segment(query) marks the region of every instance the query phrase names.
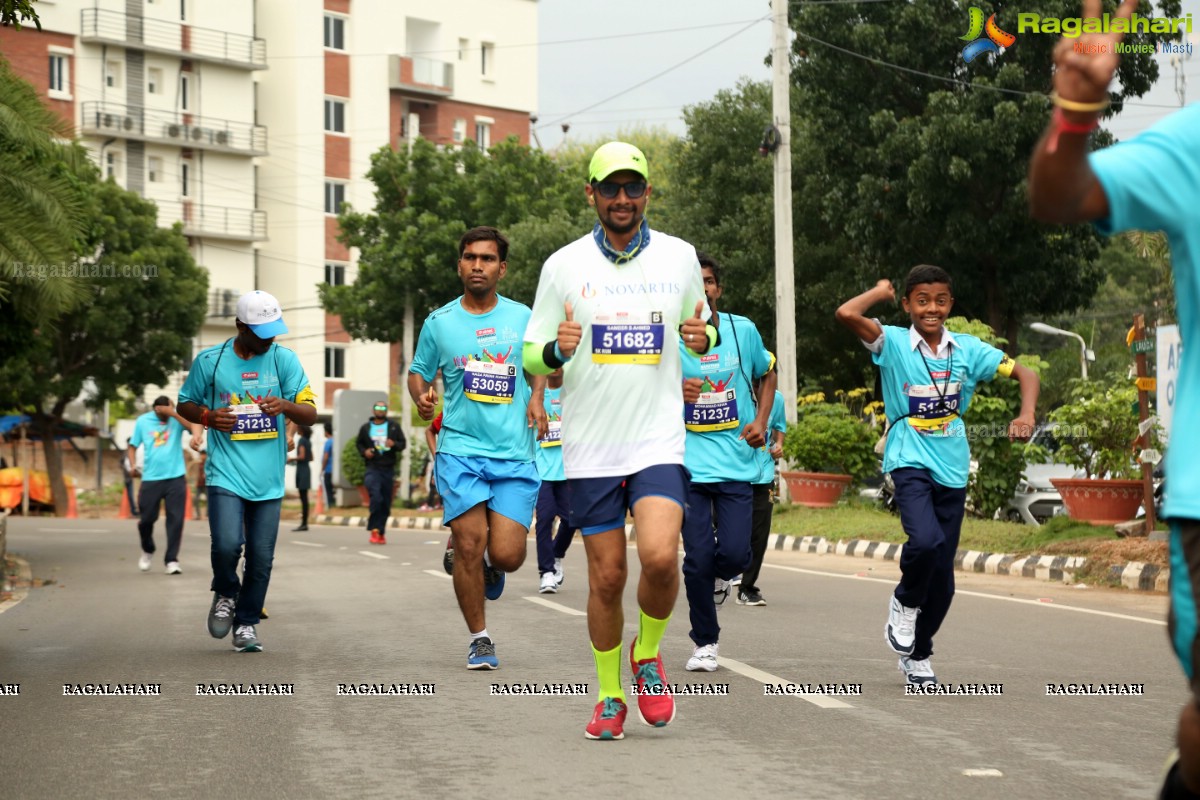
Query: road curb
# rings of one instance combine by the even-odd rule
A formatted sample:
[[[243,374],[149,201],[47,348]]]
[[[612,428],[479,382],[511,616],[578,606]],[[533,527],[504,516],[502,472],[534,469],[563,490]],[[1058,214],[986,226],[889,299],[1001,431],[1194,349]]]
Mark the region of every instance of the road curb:
[[[1053,582],[1074,583],[1076,572],[1086,564],[1086,557],[1037,555],[1024,556],[959,549],[955,555],[955,571],[1015,576]],[[827,553],[892,561],[898,561],[902,544],[860,540],[840,540],[833,542],[823,537],[770,534],[768,549],[798,551],[819,554]],[[1115,565],[1112,569],[1112,576],[1128,589],[1144,591],[1168,591],[1170,569],[1140,562],[1131,562],[1123,566]]]
[[[9,599],[0,604],[0,613],[4,613],[17,605],[28,596],[32,582],[32,573],[30,564],[24,559],[15,555],[8,556],[17,564],[17,585],[11,588]],[[0,584],[7,584],[7,575],[0,574]],[[2,572],[4,567],[3,561],[0,561],[0,572]]]
[[[1073,583],[1077,571],[1085,565],[1087,557],[1038,555],[1024,556],[959,549],[955,558],[955,571],[1013,576],[1059,583]],[[768,542],[768,550],[795,551],[817,554],[834,554],[898,562],[902,544],[857,539],[832,541],[823,537],[787,535],[771,533]],[[1112,567],[1112,576],[1126,588],[1137,591],[1168,591],[1170,569],[1140,562],[1131,562],[1125,565]],[[437,517],[391,516],[387,523],[388,529],[449,531]],[[318,515],[314,519],[317,524],[365,528],[367,516]],[[627,524],[625,528],[627,541],[631,543],[637,540],[633,525]]]

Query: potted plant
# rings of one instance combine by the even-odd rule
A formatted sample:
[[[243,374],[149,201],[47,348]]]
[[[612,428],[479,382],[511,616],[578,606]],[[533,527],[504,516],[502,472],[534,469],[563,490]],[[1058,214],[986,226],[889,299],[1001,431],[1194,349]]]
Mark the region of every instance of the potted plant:
[[[1135,447],[1139,432],[1139,419],[1136,411],[1137,391],[1132,385],[1105,388],[1080,381],[1072,392],[1072,401],[1050,413],[1050,420],[1058,426],[1056,433],[1061,442],[1058,458],[1083,471],[1085,478],[1055,478],[1050,481],[1060,493],[1068,514],[1071,518],[1096,524],[1113,525],[1133,519],[1143,499],[1143,484]],[[1157,431],[1154,431],[1151,446],[1157,446]]]
[[[788,426],[783,443],[783,457],[796,469],[782,472],[782,477],[786,480],[792,502],[812,507],[832,507],[852,483],[864,480],[877,472],[878,465],[874,447],[880,435],[875,416],[877,403],[866,403],[867,390],[861,388],[846,392],[838,391],[839,402],[826,402],[824,392],[802,397],[798,405],[798,418],[795,424]]]

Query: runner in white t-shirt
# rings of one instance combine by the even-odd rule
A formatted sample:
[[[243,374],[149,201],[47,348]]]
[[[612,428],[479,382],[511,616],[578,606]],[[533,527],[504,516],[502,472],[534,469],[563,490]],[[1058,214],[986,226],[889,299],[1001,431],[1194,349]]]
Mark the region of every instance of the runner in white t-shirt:
[[[564,470],[569,486],[571,526],[582,530],[589,564],[589,631],[600,684],[599,700],[584,735],[593,739],[622,739],[627,708],[621,684],[622,596],[627,576],[624,525],[627,511],[633,510],[642,571],[639,584],[639,633],[629,652],[642,722],[661,728],[675,717],[674,699],[667,689],[659,647],[678,593],[679,573],[677,557],[688,483],[685,467],[681,358],[706,352],[716,341],[716,330],[704,322],[709,316],[696,250],[689,243],[650,229],[643,216],[650,192],[645,156],[633,145],[612,141],[598,149],[591,160],[586,194],[600,219],[592,232],[556,252],[545,262],[525,338],[523,365],[533,374],[547,374],[561,365],[564,373],[561,432]],[[689,356],[681,356],[681,336]]]

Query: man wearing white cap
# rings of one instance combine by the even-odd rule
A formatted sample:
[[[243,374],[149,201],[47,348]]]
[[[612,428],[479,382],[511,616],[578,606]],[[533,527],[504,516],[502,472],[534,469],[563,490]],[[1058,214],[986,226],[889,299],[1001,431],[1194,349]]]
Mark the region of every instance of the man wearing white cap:
[[[630,143],[609,142],[598,149],[591,160],[585,193],[599,220],[592,232],[554,253],[544,264],[524,342],[524,368],[536,376],[563,367],[561,440],[570,500],[570,525],[581,530],[589,562],[588,625],[600,688],[593,716],[584,733],[589,739],[621,739],[628,709],[621,681],[623,616],[622,597],[627,575],[625,525],[627,512],[634,514],[640,563],[638,635],[628,652],[639,716],[648,726],[663,727],[674,719],[675,707],[659,650],[679,589],[678,551],[689,480],[684,464],[685,438],[681,359],[705,354],[716,342],[696,252],[690,243],[650,229],[644,215],[651,189],[645,155]]]
[[[234,629],[233,648],[241,653],[262,651],[254,626],[259,622],[270,578],[284,487],[284,467],[287,453],[283,418],[310,427],[317,417],[315,398],[301,363],[293,351],[273,343],[276,336],[287,333],[278,300],[264,291],[244,293],[237,303],[237,336],[197,354],[180,393],[178,412],[186,419],[209,428],[206,480],[208,489],[214,598],[208,615],[208,630],[214,638],[223,638]],[[243,540],[246,546],[244,580],[240,582],[237,573]]]

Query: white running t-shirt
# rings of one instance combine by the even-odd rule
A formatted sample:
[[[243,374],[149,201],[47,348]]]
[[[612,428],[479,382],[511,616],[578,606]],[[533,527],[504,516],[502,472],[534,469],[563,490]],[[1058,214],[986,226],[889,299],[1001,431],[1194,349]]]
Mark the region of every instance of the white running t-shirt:
[[[702,275],[694,247],[675,237],[652,230],[650,242],[644,252],[619,266],[603,256],[590,233],[552,254],[543,267],[524,341],[541,346],[557,338],[558,324],[565,319],[565,302],[571,302],[574,319],[582,325],[582,339],[573,357],[564,366],[561,433],[564,469],[567,478],[626,476],[655,465],[684,463],[685,436],[678,326],[695,313],[696,303],[705,301]],[[711,316],[706,302],[700,315],[706,320]]]

